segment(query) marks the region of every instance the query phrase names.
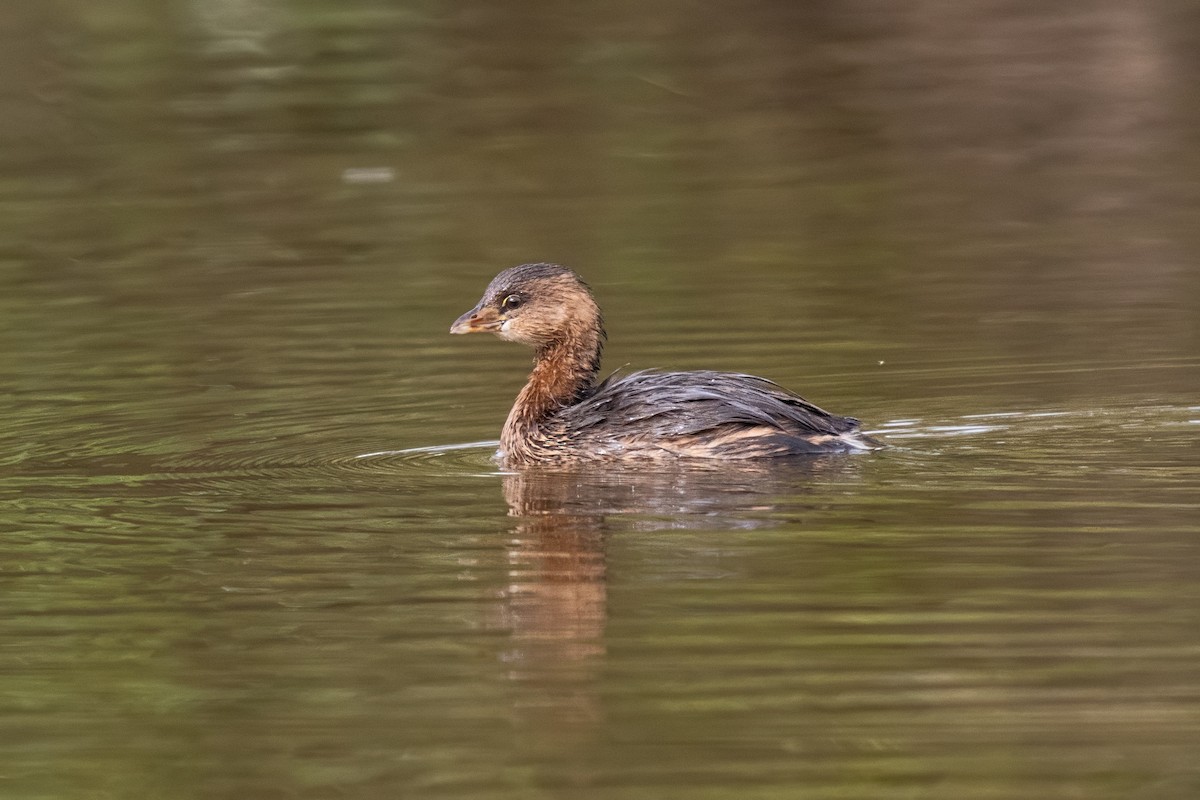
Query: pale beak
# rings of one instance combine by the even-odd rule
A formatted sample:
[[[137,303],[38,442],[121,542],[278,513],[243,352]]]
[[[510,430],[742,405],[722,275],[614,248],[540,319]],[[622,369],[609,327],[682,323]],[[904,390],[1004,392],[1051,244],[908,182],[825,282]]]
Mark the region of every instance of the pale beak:
[[[498,330],[503,321],[493,308],[477,306],[459,317],[450,328],[450,334],[462,334],[484,332],[492,332]]]

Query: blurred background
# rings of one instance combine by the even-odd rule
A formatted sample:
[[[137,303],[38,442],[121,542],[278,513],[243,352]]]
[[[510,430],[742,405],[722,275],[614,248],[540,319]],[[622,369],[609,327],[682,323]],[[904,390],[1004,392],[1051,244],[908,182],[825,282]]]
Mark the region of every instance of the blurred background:
[[[1196,797],[1200,712],[1200,602],[1195,589],[1200,369],[1200,7],[1185,0],[1047,2],[996,0],[518,3],[357,0],[16,1],[0,5],[0,556],[6,610],[0,610],[0,794],[11,797],[255,796],[686,797]],[[607,367],[717,368],[763,374],[891,439],[892,453],[776,474],[501,476],[487,458],[530,358],[519,346],[446,333],[502,267],[542,259],[573,265],[595,288],[610,327]]]
[[[987,410],[1146,388],[1142,372],[1096,378],[1087,369],[1190,356],[1197,348],[1200,67],[1200,16],[1189,2],[1087,3],[1057,10],[1026,2],[912,3],[593,4],[560,11],[535,4],[226,1],[10,4],[0,13],[3,314],[9,368],[59,374],[122,359],[152,359],[162,383],[242,384],[313,361],[336,364],[350,383],[387,375],[373,390],[393,391],[406,374],[451,374],[461,390],[465,362],[446,361],[483,345],[445,340],[444,329],[501,267],[547,259],[573,265],[597,287],[611,324],[613,364],[759,369],[790,385],[849,369],[866,381],[880,360],[895,370],[850,400],[877,419],[925,392],[907,367],[1003,361],[1019,373],[1066,361],[1082,371],[985,399],[970,409],[940,375],[936,391],[950,409]],[[526,354],[486,347],[513,378],[483,382],[487,408],[505,404],[519,384]],[[754,339],[749,361],[725,350],[739,337]],[[488,437],[501,413],[466,431],[468,440]],[[440,425],[463,417],[432,414]]]

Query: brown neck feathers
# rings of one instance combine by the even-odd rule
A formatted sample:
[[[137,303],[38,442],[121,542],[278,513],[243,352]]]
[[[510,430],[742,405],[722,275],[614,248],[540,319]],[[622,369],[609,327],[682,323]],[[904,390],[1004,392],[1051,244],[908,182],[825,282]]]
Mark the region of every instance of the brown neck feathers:
[[[589,395],[594,387],[599,370],[605,335],[602,324],[597,320],[593,325],[570,332],[565,336],[537,350],[534,366],[527,383],[518,396],[504,426],[501,437],[501,448],[510,455],[525,449],[539,427],[559,410],[580,401]]]

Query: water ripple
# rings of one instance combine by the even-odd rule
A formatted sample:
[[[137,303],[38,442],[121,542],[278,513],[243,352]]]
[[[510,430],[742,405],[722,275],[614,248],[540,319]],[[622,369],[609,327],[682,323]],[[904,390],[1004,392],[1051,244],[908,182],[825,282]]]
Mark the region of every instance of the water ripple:
[[[106,441],[103,446],[73,448],[71,452],[6,461],[3,484],[34,494],[58,491],[67,486],[86,486],[98,492],[105,487],[180,484],[190,491],[220,491],[262,481],[327,490],[339,485],[374,486],[391,491],[416,490],[465,478],[495,478],[507,474],[492,461],[497,441],[479,441],[352,453],[330,452],[337,431],[324,431],[317,442],[298,436],[263,441],[237,440],[210,443],[186,453],[170,455],[120,450],[119,443]],[[922,469],[961,469],[961,463],[938,465],[938,457],[958,454],[988,460],[992,469],[1012,469],[1011,463],[1057,465],[1075,461],[1082,452],[1117,462],[1134,443],[1153,438],[1162,450],[1194,446],[1195,407],[1144,406],[1079,409],[1043,409],[978,413],[943,419],[900,418],[884,422],[869,431],[891,446],[883,454],[918,460]],[[591,472],[622,472],[629,481],[638,470],[608,463]],[[873,458],[852,459],[859,469]],[[731,472],[730,465],[715,465],[718,472]]]
[[[447,474],[481,470],[488,474],[500,474],[492,457],[499,445],[498,440],[457,444],[425,446],[398,450],[388,450],[360,454],[347,460],[351,463],[373,471],[380,469],[395,471],[404,471],[415,469],[440,471]]]

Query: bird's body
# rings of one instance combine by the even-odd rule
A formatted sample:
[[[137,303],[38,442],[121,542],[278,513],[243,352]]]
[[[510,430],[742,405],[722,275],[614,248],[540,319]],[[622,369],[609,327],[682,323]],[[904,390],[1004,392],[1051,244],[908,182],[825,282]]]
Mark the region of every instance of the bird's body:
[[[529,264],[504,270],[489,286],[479,304],[456,321],[451,333],[488,332],[535,347],[536,357],[530,379],[517,398],[502,431],[499,458],[507,466],[611,460],[712,459],[732,460],[773,458],[862,451],[880,446],[860,431],[857,419],[831,414],[766,379],[748,375],[708,371],[675,372],[641,371],[596,382],[605,335],[601,314],[587,286],[572,270],[552,264]]]
[[[832,415],[767,380],[748,375],[707,371],[683,372],[643,371],[607,379],[577,403],[565,406],[525,430],[527,435],[506,441],[505,456],[511,452],[522,461],[588,460],[618,458],[669,458],[684,457],[730,459],[762,458],[850,451],[872,447],[864,437],[857,434],[858,420]]]

